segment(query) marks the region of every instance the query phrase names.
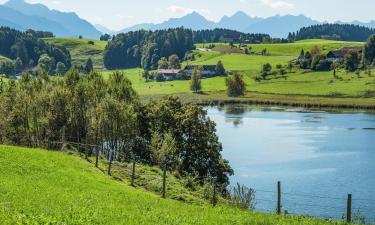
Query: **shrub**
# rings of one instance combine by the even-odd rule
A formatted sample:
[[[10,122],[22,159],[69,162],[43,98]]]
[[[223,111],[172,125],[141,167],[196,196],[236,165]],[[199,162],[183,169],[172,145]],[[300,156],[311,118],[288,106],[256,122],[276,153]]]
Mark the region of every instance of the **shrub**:
[[[246,85],[244,81],[242,76],[238,74],[234,74],[233,76],[229,77],[226,78],[225,83],[226,81],[227,91],[227,95],[230,97],[236,97],[243,96],[245,93],[246,89]]]
[[[234,206],[244,209],[254,210],[255,208],[255,200],[254,202],[255,196],[255,190],[252,189],[238,183],[237,184],[237,185],[233,187],[231,191],[230,192],[230,203]]]

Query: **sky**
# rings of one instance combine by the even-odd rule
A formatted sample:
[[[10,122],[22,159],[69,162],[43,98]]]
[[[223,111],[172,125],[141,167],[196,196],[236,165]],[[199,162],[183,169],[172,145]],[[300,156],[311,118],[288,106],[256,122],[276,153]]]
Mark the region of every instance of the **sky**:
[[[295,15],[303,14],[316,20],[332,22],[339,20],[347,22],[349,21],[358,20],[365,22],[375,19],[375,0],[105,0],[25,0],[30,3],[41,3],[46,5],[50,8],[68,12],[76,12],[81,18],[85,19],[94,24],[100,24],[113,30],[119,30],[140,23],[159,23],[171,18],[180,17],[192,12],[197,11],[208,19],[214,21],[218,21],[222,16],[227,15],[229,16],[240,10],[252,16],[265,17],[288,14]],[[0,0],[1,5],[8,0]]]

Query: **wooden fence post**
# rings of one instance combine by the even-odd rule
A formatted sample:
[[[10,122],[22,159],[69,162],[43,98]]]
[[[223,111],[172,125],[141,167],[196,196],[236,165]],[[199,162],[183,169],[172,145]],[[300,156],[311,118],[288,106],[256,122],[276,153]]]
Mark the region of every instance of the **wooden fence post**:
[[[280,215],[281,213],[281,183],[282,182],[278,181],[277,186],[277,214]]]
[[[352,222],[352,194],[348,194],[347,203],[347,222],[350,223]]]
[[[167,167],[166,163],[164,163],[163,170],[163,179],[162,194],[162,198],[166,198],[166,168],[167,170],[166,166]]]
[[[131,186],[136,186],[134,184],[135,176],[135,172],[136,162],[135,157],[133,157],[132,172],[131,182]]]

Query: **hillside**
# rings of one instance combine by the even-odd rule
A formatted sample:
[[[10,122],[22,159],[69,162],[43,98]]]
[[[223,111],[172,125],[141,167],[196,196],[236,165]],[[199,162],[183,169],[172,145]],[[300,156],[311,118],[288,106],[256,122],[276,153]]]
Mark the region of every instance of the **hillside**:
[[[84,65],[88,58],[92,58],[94,64],[94,68],[98,70],[104,70],[103,57],[103,53],[106,46],[108,42],[88,39],[70,38],[47,38],[42,40],[46,41],[48,43],[67,48],[70,52],[72,59],[72,66],[79,65]],[[94,45],[90,44],[89,45],[89,41],[93,41]]]
[[[60,37],[77,37],[81,35],[88,38],[98,38],[101,34],[94,26],[85,20],[80,18],[77,14],[70,12],[63,12],[56,10],[52,10],[42,4],[32,4],[28,3],[23,0],[10,0],[0,6],[0,26],[8,26],[15,29],[24,30],[31,29],[38,30],[49,31]]]
[[[45,150],[6,146],[0,146],[0,224],[7,224],[136,224],[243,224],[262,225],[266,224],[291,225],[319,225],[342,224],[338,222],[323,221],[299,217],[280,217],[258,213],[254,213],[224,206],[213,208],[208,205],[201,205],[187,204],[172,200],[162,199],[158,196],[139,189],[132,188],[119,180],[113,179],[105,175],[88,162],[76,156],[60,152],[50,152]]]

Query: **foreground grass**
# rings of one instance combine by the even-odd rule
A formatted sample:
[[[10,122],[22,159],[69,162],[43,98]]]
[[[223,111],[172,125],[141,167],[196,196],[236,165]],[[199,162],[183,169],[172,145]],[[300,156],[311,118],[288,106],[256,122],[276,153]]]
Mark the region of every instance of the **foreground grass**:
[[[49,152],[45,150],[6,146],[0,146],[0,224],[7,224],[241,224],[264,225],[271,224],[286,225],[303,224],[308,225],[345,224],[340,222],[332,222],[300,217],[286,217],[254,213],[226,206],[220,206],[213,208],[208,205],[193,205],[161,198],[148,192],[130,187],[119,180],[115,180],[105,175],[91,164],[75,156],[59,152]]]

